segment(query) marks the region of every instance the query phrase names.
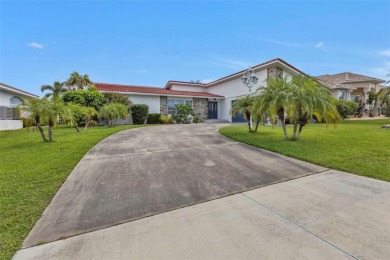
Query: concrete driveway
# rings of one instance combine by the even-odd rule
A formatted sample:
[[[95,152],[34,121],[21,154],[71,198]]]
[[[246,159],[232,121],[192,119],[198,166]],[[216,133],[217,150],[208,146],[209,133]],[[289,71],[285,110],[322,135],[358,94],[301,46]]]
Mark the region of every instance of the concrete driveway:
[[[222,197],[255,188],[323,171],[325,168],[285,157],[277,154],[253,148],[226,138],[217,133],[221,125],[213,124],[192,124],[190,125],[174,125],[132,129],[118,133],[102,141],[86,154],[73,171],[54,198],[24,242],[23,247],[27,247],[96,230],[167,211]]]
[[[107,138],[92,149],[78,164],[26,239],[22,249],[15,255],[15,259],[225,259],[387,259],[390,252],[390,184],[384,182],[327,169],[241,144],[220,136],[217,130],[221,125],[192,124],[143,128],[125,131]],[[39,242],[53,242],[33,247]]]

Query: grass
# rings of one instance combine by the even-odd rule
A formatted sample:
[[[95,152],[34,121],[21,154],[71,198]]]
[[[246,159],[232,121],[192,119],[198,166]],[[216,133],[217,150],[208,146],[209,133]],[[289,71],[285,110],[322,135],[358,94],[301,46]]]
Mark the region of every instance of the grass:
[[[228,137],[241,142],[288,156],[330,168],[390,182],[390,129],[383,129],[382,124],[390,124],[390,119],[378,120],[344,121],[336,126],[320,124],[310,124],[304,128],[300,140],[294,141],[288,141],[284,139],[283,133],[281,127],[260,126],[258,133],[248,133],[247,125],[242,125],[230,126],[220,129],[220,133]],[[291,133],[292,127],[288,127]]]
[[[138,127],[139,126],[126,126],[116,126],[111,128],[103,127],[90,128],[86,131],[82,130],[78,133],[72,128],[57,128],[54,132],[54,142],[43,142],[38,132],[29,132],[25,129],[0,132],[0,259],[10,259],[20,247],[23,241],[55,194],[72,170],[87,151],[104,138],[121,130]]]

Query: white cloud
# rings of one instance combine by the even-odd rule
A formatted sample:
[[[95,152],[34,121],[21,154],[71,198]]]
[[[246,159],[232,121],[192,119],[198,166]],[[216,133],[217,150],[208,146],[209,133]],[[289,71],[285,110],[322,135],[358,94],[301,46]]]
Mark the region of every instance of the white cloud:
[[[316,48],[320,48],[324,45],[323,42],[318,42],[315,46]]]
[[[215,60],[210,62],[211,64],[227,68],[233,70],[241,70],[247,68],[251,66],[251,63],[246,62],[246,61],[231,59],[225,58],[215,55],[213,55],[212,60]]]
[[[278,40],[279,39],[263,38],[253,37],[253,38],[261,40],[267,42],[282,46],[289,47],[293,47],[295,48],[306,47],[302,44],[286,41]]]
[[[386,49],[388,50],[385,50],[378,52],[379,55],[387,57],[390,57],[390,49]]]
[[[42,49],[44,48],[44,45],[34,42],[30,42],[32,43],[28,43],[27,46],[35,48]]]

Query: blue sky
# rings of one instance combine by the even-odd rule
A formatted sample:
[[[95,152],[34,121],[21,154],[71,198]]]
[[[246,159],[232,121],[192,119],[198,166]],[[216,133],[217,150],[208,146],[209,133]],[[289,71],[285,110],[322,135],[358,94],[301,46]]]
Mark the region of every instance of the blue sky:
[[[64,81],[72,71],[88,74],[93,81],[100,82],[141,85],[163,87],[168,80],[193,80],[210,81],[277,57],[281,58],[310,75],[330,74],[348,71],[378,77],[385,79],[390,69],[390,1],[384,1],[14,1],[0,0],[0,55],[0,82],[41,95],[39,88],[44,84],[51,84],[55,81]]]

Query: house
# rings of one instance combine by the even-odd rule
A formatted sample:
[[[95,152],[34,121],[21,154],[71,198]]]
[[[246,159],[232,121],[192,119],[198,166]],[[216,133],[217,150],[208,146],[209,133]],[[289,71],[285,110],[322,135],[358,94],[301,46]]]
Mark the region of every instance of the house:
[[[149,107],[149,113],[159,113],[163,115],[172,115],[175,111],[175,104],[185,103],[192,104],[194,111],[201,117],[202,121],[209,119],[217,119],[232,122],[244,122],[245,120],[241,114],[232,115],[231,112],[232,105],[235,101],[244,96],[249,94],[248,88],[242,83],[241,78],[247,70],[243,70],[218,79],[206,84],[195,82],[176,81],[172,80],[167,82],[164,88],[103,83],[93,83],[100,92],[115,92],[127,95],[136,104],[147,104]],[[336,98],[350,100],[362,100],[366,102],[369,91],[379,91],[384,80],[348,72],[331,75],[326,75],[318,76],[317,79],[323,84],[328,87]],[[277,58],[252,67],[254,73],[258,78],[257,84],[253,86],[253,90],[266,85],[266,79],[269,77],[290,78],[296,75],[306,75],[306,74],[280,58]]]
[[[16,107],[21,104],[24,99],[31,98],[39,98],[38,96],[20,89],[7,85],[3,83],[0,83],[0,130],[11,130],[23,128],[23,123],[20,119],[20,112]]]
[[[379,84],[386,82],[383,80],[359,74],[352,73],[348,72],[344,72],[339,74],[329,75],[329,74],[318,76],[317,77],[323,84],[331,89],[336,99],[340,99],[357,101],[362,101],[367,104],[368,92],[373,91],[371,92],[377,93],[383,86]]]
[[[199,115],[203,122],[208,119],[217,119],[232,122],[244,122],[242,115],[237,115],[233,116],[230,111],[234,102],[240,98],[249,94],[248,88],[242,83],[241,78],[247,70],[243,70],[236,73],[229,75],[206,84],[181,81],[168,81],[164,88],[128,85],[124,85],[94,82],[94,84],[99,91],[104,92],[115,92],[128,95],[134,104],[147,104],[149,107],[149,113],[159,113],[163,115],[172,115],[175,111],[175,104],[192,104],[195,113]],[[265,80],[269,77],[286,77],[291,78],[292,76],[304,73],[281,59],[277,58],[257,65],[252,67],[255,74],[259,79],[257,85],[252,88],[255,90],[261,86],[265,85]]]

